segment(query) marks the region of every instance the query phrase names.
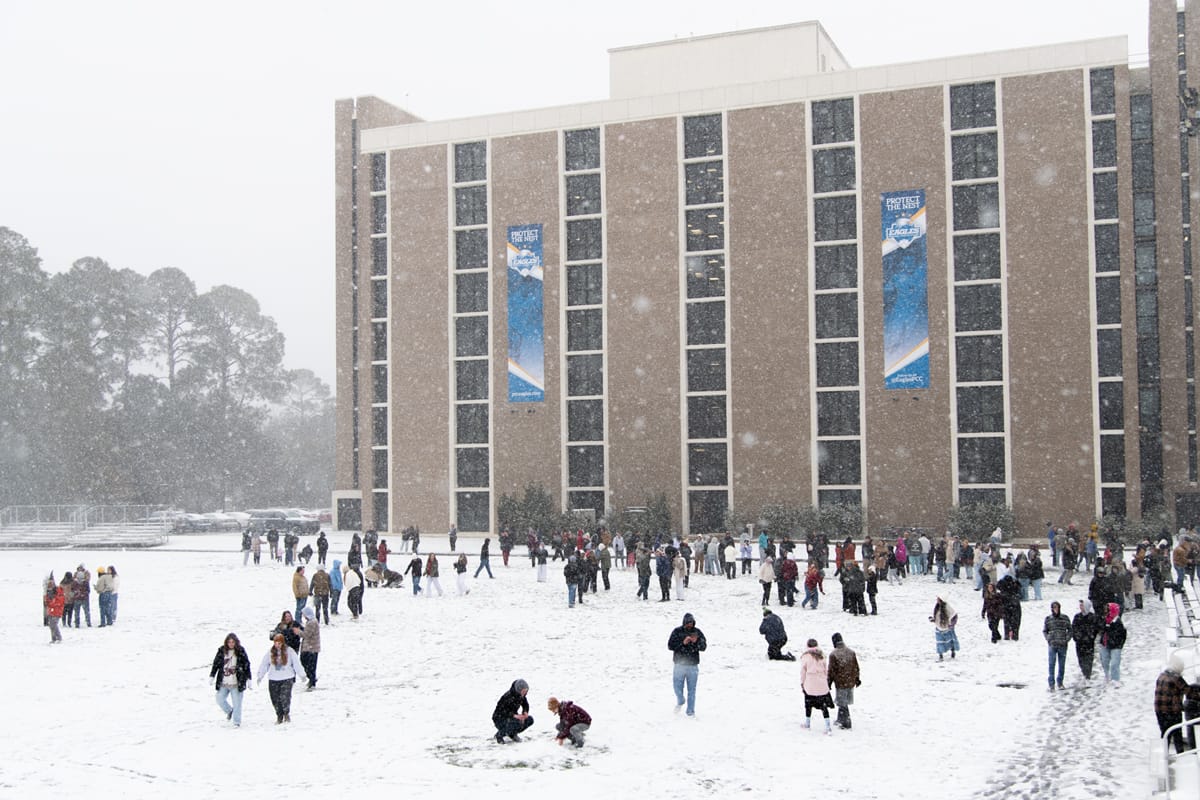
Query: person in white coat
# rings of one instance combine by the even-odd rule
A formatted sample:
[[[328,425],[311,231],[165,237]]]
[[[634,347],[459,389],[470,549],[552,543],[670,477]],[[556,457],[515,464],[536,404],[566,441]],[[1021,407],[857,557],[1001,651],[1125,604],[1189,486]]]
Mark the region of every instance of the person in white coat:
[[[299,657],[295,650],[287,646],[282,634],[276,634],[271,648],[263,658],[257,673],[256,683],[261,684],[264,676],[268,677],[269,696],[277,716],[276,724],[290,722],[290,705],[293,686],[299,675]]]

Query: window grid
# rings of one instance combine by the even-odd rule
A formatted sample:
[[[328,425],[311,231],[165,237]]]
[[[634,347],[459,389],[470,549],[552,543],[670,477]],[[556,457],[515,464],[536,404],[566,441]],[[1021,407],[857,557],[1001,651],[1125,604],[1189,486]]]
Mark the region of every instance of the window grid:
[[[1180,147],[1181,216],[1183,257],[1183,272],[1186,281],[1192,276],[1192,252],[1190,214],[1190,163],[1189,136],[1185,132],[1189,109],[1182,101],[1179,105],[1180,128],[1178,132]],[[1186,66],[1187,58],[1186,37],[1183,30],[1186,12],[1180,10],[1177,15],[1179,57],[1178,80],[1181,96],[1185,93],[1188,82]],[[1194,432],[1189,432],[1187,445],[1188,467],[1188,482],[1195,483],[1199,479],[1197,437]],[[1197,412],[1195,390],[1190,386],[1186,398],[1186,412],[1188,420],[1195,420]],[[1195,381],[1195,361],[1189,348],[1186,369],[1186,378],[1189,384]],[[1186,315],[1184,321],[1185,329],[1190,329],[1192,322],[1190,315]]]
[[[862,464],[863,423],[862,380],[862,243],[861,175],[862,171],[859,144],[859,111],[857,98],[817,102],[808,103],[808,142],[807,153],[809,180],[809,228],[812,233],[808,256],[810,285],[818,286],[817,253],[827,248],[849,245],[854,247],[854,276],[851,282],[848,259],[839,282],[853,284],[809,291],[810,370],[814,376],[829,374],[828,380],[813,380],[810,392],[810,407],[815,411],[810,415],[812,496],[819,504],[824,497],[833,500],[844,492],[856,494],[863,503],[866,490]],[[827,150],[849,151],[853,160],[855,180],[852,188],[821,192],[815,181],[816,154]],[[838,418],[838,424],[851,424],[856,433],[829,433],[822,430],[818,399],[824,393],[857,395],[857,419],[852,423]],[[845,220],[835,220],[833,233],[837,238],[829,237],[829,231],[818,232],[818,224],[825,225],[829,221],[823,215],[835,208],[835,213],[851,206],[854,212],[853,230],[849,231]],[[818,297],[850,297],[855,318],[852,335],[830,335],[848,332],[850,320],[832,316],[847,306],[830,303],[818,303]],[[839,357],[841,350],[830,345],[850,345],[857,353],[857,365],[846,364],[830,365],[822,360]],[[845,463],[822,462],[839,456],[847,458]],[[830,133],[834,127],[843,132],[831,142]],[[851,444],[855,447],[826,447],[826,443]],[[821,202],[839,198],[849,199],[851,203]],[[857,481],[848,483],[840,478],[857,476]]]
[[[958,220],[954,202],[946,210],[950,259],[948,293],[953,342],[949,350],[953,397],[951,405],[951,427],[956,445],[952,450],[953,495],[960,503],[984,497],[976,490],[990,490],[1009,504],[1011,467],[1010,442],[1010,400],[1007,383],[1008,338],[1006,334],[1006,307],[1003,176],[1004,164],[1000,87],[994,83],[946,87],[943,110],[952,124],[948,126],[945,145],[946,173],[949,179],[947,197],[954,198],[958,187],[995,187],[997,204],[995,225],[987,225],[980,208],[968,209],[966,202],[986,198],[987,193],[961,191],[963,218]],[[971,353],[972,339],[984,336],[1000,339],[1000,357],[992,380],[960,379],[958,356],[961,343]],[[955,174],[969,174],[976,167],[977,151],[971,145],[987,135],[995,142],[995,175],[955,179]],[[970,451],[970,441],[1000,440],[1002,457],[987,463],[962,461],[965,446]],[[975,250],[983,245],[984,239],[963,240],[990,234],[999,236],[999,270],[982,269]],[[986,395],[974,390],[997,388],[1002,392],[1002,410],[999,421],[990,419],[980,402]],[[980,377],[967,369],[967,378],[992,377],[990,369]],[[986,287],[996,287],[995,308]],[[974,277],[976,269],[995,277]],[[992,122],[984,125],[961,125],[965,122]],[[972,301],[971,306],[960,305],[959,299]],[[976,213],[969,219],[965,213],[970,209]],[[999,324],[987,324],[994,318]],[[964,163],[956,163],[957,155]]]
[[[373,294],[380,283],[387,285],[390,268],[390,224],[388,186],[389,158],[383,153],[372,153],[368,204],[372,207],[371,248],[373,262],[370,276],[371,296],[370,329],[372,333],[371,359],[372,379],[376,377],[378,367],[387,370],[390,351],[390,333],[386,300],[383,317],[377,316]],[[384,450],[382,462],[378,455],[373,455],[371,462],[372,475],[370,483],[377,492],[382,491],[385,499],[389,497],[387,490],[389,486],[391,432],[385,410],[383,427],[384,443],[376,442],[375,422],[372,422],[372,451]],[[388,393],[384,388],[384,402],[372,404],[372,408],[388,409]],[[374,264],[376,248],[382,249],[383,265]],[[383,475],[376,474],[381,466],[385,467]],[[373,398],[378,396],[376,389],[372,387]],[[382,213],[382,230],[378,217]],[[378,501],[372,511],[377,514]],[[386,510],[383,516],[385,523],[388,517]],[[375,519],[374,524],[379,527],[379,520]]]

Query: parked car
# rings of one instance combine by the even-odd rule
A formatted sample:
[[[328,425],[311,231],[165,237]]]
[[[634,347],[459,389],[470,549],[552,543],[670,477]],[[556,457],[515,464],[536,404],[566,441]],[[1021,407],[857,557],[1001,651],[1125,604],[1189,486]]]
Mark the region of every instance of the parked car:
[[[275,510],[251,510],[247,529],[254,532],[265,532],[273,528],[277,530],[290,530],[287,516],[284,512]]]
[[[322,524],[331,524],[333,520],[332,509],[325,508],[327,509],[321,509],[316,512],[318,516],[318,521]]]
[[[185,532],[207,532],[213,529],[213,521],[204,515],[192,513],[183,514],[181,529]]]
[[[211,512],[200,515],[210,521],[212,531],[233,531],[240,530],[240,525],[237,519],[223,512]]]

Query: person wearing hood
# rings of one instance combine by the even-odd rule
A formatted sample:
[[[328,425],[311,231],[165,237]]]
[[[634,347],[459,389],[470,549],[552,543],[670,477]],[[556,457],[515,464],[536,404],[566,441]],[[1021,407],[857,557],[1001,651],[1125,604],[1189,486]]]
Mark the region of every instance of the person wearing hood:
[[[1173,652],[1169,657],[1164,670],[1156,680],[1154,700],[1154,708],[1161,735],[1165,734],[1169,728],[1183,722],[1183,698],[1189,687],[1182,675],[1184,668],[1183,658],[1179,652]],[[1171,733],[1170,741],[1174,743],[1177,753],[1183,753],[1187,748],[1187,743],[1183,734],[1183,729],[1179,729]]]
[[[659,602],[666,602],[670,600],[670,594],[671,582],[673,574],[673,567],[671,559],[661,547],[655,552],[655,572],[659,580],[660,591],[661,597]]]
[[[1071,635],[1074,642],[1078,661],[1081,672],[1086,680],[1090,680],[1092,676],[1096,638],[1099,632],[1099,624],[1090,600],[1083,599],[1079,601],[1079,611],[1073,618],[1071,628]]]
[[[303,612],[304,624],[301,635],[300,656],[300,662],[304,670],[308,682],[307,691],[314,689],[317,682],[316,670],[321,647],[320,642],[320,623],[312,608],[305,608]]]
[[[503,743],[506,736],[513,741],[520,741],[519,734],[533,725],[534,719],[529,713],[529,704],[527,699],[528,683],[522,679],[517,679],[512,684],[509,690],[504,693],[497,702],[491,719],[497,730],[495,737],[496,743]]]
[[[339,615],[339,600],[344,587],[343,575],[340,560],[335,559],[332,563],[332,568],[329,574],[330,594],[330,612],[334,615]]]
[[[795,606],[795,589],[799,572],[794,553],[788,552],[782,562],[779,573],[780,591],[780,604],[791,607]]]
[[[313,607],[319,620],[324,612],[324,623],[329,625],[329,613],[331,589],[331,577],[325,570],[323,565],[319,564],[310,584],[310,591],[313,598]]]
[[[852,727],[849,707],[854,701],[853,690],[861,685],[859,666],[855,652],[844,644],[843,637],[839,632],[832,635],[833,649],[828,658],[828,680],[835,689],[835,701],[838,711],[836,723],[839,728],[848,730]]]
[[[957,613],[949,603],[938,596],[929,621],[935,624],[935,642],[939,661],[944,660],[944,653],[949,650],[952,660],[960,648],[955,629],[957,621]]]
[[[563,573],[567,588],[568,594],[568,607],[571,608],[575,607],[578,590],[578,585],[581,580],[581,569],[576,555],[573,553],[567,559],[563,569]],[[578,599],[582,605],[582,596]]]
[[[251,668],[248,656],[235,633],[230,632],[214,656],[209,678],[215,678],[216,703],[236,727],[240,727],[243,694],[251,677]]]
[[[787,643],[788,639],[782,618],[772,613],[769,608],[763,607],[763,618],[759,628],[759,633],[765,637],[768,645],[767,656],[769,660],[777,660],[796,661],[795,656],[791,653],[783,654],[782,649]]]
[[[258,670],[256,682],[260,685],[263,678],[268,677],[269,696],[277,717],[276,724],[290,722],[290,705],[293,686],[300,673],[297,667],[299,657],[293,648],[286,644],[284,635],[281,633],[274,636],[272,646],[262,659]]]
[[[75,586],[75,604],[74,608],[75,616],[74,622],[77,629],[80,623],[80,612],[86,616],[86,623],[88,627],[92,626],[90,610],[91,575],[81,562],[74,574]]]
[[[1100,632],[1100,660],[1106,683],[1111,683],[1115,687],[1120,687],[1120,666],[1122,650],[1126,640],[1126,630],[1120,617],[1120,608],[1117,603],[1109,602],[1105,611],[1104,622]]]
[[[324,531],[321,531],[318,536],[317,541],[317,552],[318,564],[321,566],[325,566],[328,549],[328,541]]]
[[[52,576],[46,581],[44,599],[44,617],[45,623],[50,629],[51,643],[61,643],[62,639],[59,624],[64,612],[65,600],[63,589],[60,585],[56,584]]]
[[[1061,611],[1061,604],[1056,601],[1051,603],[1051,614],[1046,617],[1044,623],[1043,634],[1048,646],[1048,674],[1049,690],[1063,689],[1063,682],[1065,667],[1067,646],[1072,638],[1071,622]],[[1057,678],[1055,672],[1055,666],[1057,662]]]
[[[769,605],[772,585],[775,579],[774,562],[774,558],[768,553],[764,551],[760,561],[758,576],[763,589],[762,605],[765,606]]]
[[[814,708],[821,710],[824,718],[826,735],[831,734],[831,725],[829,715],[829,709],[833,704],[830,692],[828,673],[828,665],[816,639],[808,639],[807,648],[801,658],[801,682],[805,704],[805,715],[804,728],[811,728],[811,715]]]
[[[707,648],[706,638],[702,631],[696,627],[692,613],[684,613],[682,624],[671,632],[667,645],[673,653],[673,686],[676,698],[676,713],[685,705],[684,689],[686,684],[687,691],[686,702],[688,716],[694,716],[695,700],[700,653]]]
[[[1005,640],[1018,641],[1022,616],[1022,612],[1020,596],[1020,586],[1016,578],[1012,574],[1007,574],[996,582],[997,591],[1003,600],[1003,608],[1004,636]]]

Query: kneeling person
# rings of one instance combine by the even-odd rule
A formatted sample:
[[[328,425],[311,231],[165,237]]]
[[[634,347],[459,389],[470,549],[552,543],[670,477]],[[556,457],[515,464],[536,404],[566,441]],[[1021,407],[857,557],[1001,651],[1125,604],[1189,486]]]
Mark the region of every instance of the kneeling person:
[[[590,728],[591,719],[589,714],[583,709],[570,701],[559,702],[557,698],[551,696],[548,701],[548,710],[559,715],[559,721],[556,725],[557,735],[556,740],[560,746],[568,738],[576,747],[582,747],[584,743],[584,735]]]
[[[497,730],[495,738],[498,743],[503,743],[505,735],[514,741],[520,741],[519,734],[533,725],[534,719],[528,714],[529,704],[527,699],[528,683],[522,679],[516,679],[510,688],[498,701],[492,716],[492,720]]]

